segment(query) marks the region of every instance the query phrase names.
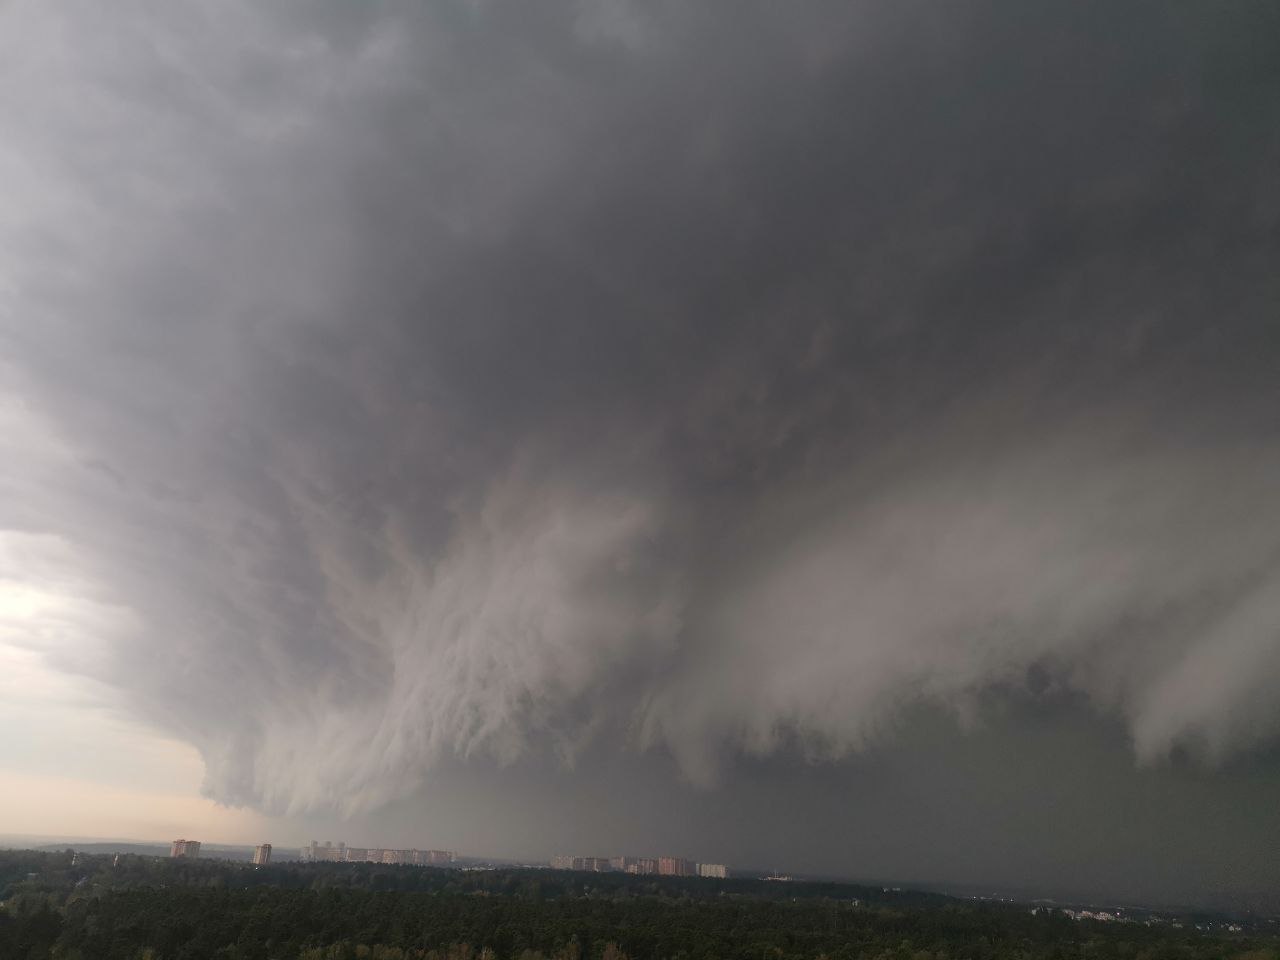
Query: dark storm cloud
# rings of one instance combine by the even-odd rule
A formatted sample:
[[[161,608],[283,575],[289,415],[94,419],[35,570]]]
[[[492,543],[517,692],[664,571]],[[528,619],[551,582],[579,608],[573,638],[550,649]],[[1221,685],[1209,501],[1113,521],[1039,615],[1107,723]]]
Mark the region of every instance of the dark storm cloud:
[[[725,756],[795,747],[813,758],[840,757],[884,736],[904,707],[925,702],[968,717],[991,689],[1071,691],[1124,723],[1143,762],[1186,748],[1211,760],[1272,741],[1280,727],[1280,529],[1277,360],[1280,84],[1276,13],[1268,4],[954,4],[612,4],[131,5],[109,17],[88,4],[6,6],[0,159],[8,187],[0,310],[5,396],[0,518],[14,547],[8,575],[111,608],[107,631],[73,618],[40,628],[51,658],[114,684],[134,710],[202,750],[214,798],[279,810],[366,809],[412,789],[443,756],[574,755],[599,736],[670,750],[689,779],[712,783]]]

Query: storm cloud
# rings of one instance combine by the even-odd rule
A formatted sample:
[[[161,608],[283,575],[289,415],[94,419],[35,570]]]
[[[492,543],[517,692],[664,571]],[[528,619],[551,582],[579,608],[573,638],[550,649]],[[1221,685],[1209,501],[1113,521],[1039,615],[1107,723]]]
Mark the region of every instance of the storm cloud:
[[[412,792],[446,758],[573,761],[592,742],[670,753],[689,782],[711,785],[734,757],[793,753],[824,762],[892,741],[902,712],[924,705],[969,724],[987,697],[1073,698],[1127,729],[1138,764],[1185,753],[1206,765],[1277,741],[1280,707],[1280,23],[1273,3],[643,3],[95,4],[12,2],[0,9],[0,403],[0,576],[60,602],[8,631],[62,669],[99,680],[127,710],[201,750],[211,797],[279,812],[368,810]]]

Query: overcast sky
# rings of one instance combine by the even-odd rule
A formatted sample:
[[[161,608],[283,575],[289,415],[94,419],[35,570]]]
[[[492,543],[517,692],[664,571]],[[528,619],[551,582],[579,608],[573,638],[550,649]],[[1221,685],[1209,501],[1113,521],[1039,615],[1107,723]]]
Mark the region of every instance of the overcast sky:
[[[170,3],[9,0],[0,7],[0,738],[0,821],[16,832],[299,842],[324,829],[335,839],[524,856],[662,852],[782,869],[1169,899],[1275,901],[1280,881],[1280,7],[1255,2],[566,2]]]

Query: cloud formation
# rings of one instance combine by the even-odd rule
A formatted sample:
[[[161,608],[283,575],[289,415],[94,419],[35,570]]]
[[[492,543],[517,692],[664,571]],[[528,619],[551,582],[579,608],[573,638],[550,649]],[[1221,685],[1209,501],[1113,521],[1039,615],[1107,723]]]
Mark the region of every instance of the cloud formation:
[[[990,690],[1072,691],[1127,724],[1141,762],[1185,749],[1214,761],[1280,734],[1280,451],[1277,335],[1280,129],[1275,12],[1260,2],[1208,17],[1197,4],[842,3],[685,5],[613,3],[130,6],[108,18],[90,4],[14,2],[1,10],[0,168],[7,184],[0,293],[0,546],[7,581],[64,598],[62,608],[12,615],[4,636],[119,691],[129,710],[202,751],[211,797],[274,811],[365,810],[415,788],[441,758],[552,753],[565,763],[596,737],[673,753],[690,780],[709,783],[734,753],[797,749],[829,759],[889,736],[903,708],[930,702],[970,717]]]

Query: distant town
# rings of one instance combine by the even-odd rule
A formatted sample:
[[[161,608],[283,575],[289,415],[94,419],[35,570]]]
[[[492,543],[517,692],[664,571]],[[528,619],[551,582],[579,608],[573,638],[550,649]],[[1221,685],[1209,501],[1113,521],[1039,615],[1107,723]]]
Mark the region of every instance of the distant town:
[[[348,847],[344,841],[335,845],[328,841],[321,843],[314,841],[300,850],[300,859],[306,862],[354,862],[428,866],[447,866],[455,863],[458,858],[454,852],[442,850],[431,850]]]
[[[779,873],[767,875],[733,870],[725,864],[700,862],[676,856],[579,856],[562,854],[545,861],[523,863],[518,866],[549,868],[553,870],[717,879],[748,876],[765,881],[794,881],[792,876]],[[285,859],[315,863],[366,863],[442,867],[453,866],[468,870],[497,869],[497,864],[486,860],[464,857],[452,851],[347,846],[346,842],[313,841]],[[1147,908],[1075,909],[1067,905],[1042,903],[1027,910],[1032,914],[1062,915],[1073,920],[1142,925],[1149,927],[1167,925],[1174,929],[1193,928],[1200,932],[1242,933],[1245,928],[1237,922],[1183,920],[1175,915],[1163,915]],[[201,856],[201,841],[178,839],[171,843],[170,857],[194,859]],[[272,863],[273,846],[269,842],[252,847],[251,863],[261,866]],[[994,900],[1009,904],[1018,903],[1014,898],[970,896],[969,900]],[[903,887],[883,886],[882,893],[903,893]],[[863,902],[855,898],[851,903],[857,907]]]
[[[798,897],[829,896],[836,885],[855,886],[857,895],[844,900],[852,909],[872,905],[881,895],[919,905],[920,898],[938,896],[1024,907],[1027,914],[1066,918],[1081,923],[1170,929],[1208,935],[1239,935],[1273,930],[1280,919],[1253,921],[1234,907],[1225,915],[1217,908],[1177,909],[1132,905],[1122,906],[1043,898],[1031,901],[1014,896],[919,890],[833,878],[795,876],[779,871],[751,870],[675,856],[586,856],[559,854],[547,860],[516,860],[469,856],[442,849],[415,849],[349,846],[345,842],[313,841],[302,847],[279,848],[268,842],[255,845],[229,845],[182,838],[171,841],[167,849],[169,859],[202,861],[202,870],[219,862],[251,864],[258,868],[276,864],[285,869],[301,864],[339,864],[450,868],[464,873],[530,869],[602,874],[740,881],[744,895],[761,896],[762,887],[753,884],[783,881],[795,885]],[[112,870],[127,869],[127,856],[164,857],[165,846],[128,842],[95,841],[78,849],[61,842],[31,849],[70,855],[70,866],[86,869],[105,854]],[[685,895],[700,896],[701,883],[680,886]],[[567,882],[590,890],[592,882],[565,878]],[[28,881],[39,875],[28,871]]]
[[[617,872],[625,874],[728,879],[731,869],[725,864],[700,862],[676,856],[620,856],[606,857],[557,855],[547,864],[551,869],[592,872]],[[433,849],[428,850],[347,846],[346,842],[313,841],[299,850],[298,859],[304,862],[377,863],[395,865],[440,866],[457,865],[460,856],[452,851]],[[177,838],[171,844],[170,857],[194,859],[200,857],[201,841]],[[273,846],[269,842],[253,847],[252,864],[266,865],[272,862]]]
[[[552,858],[550,865],[552,869],[594,872],[619,872],[638,875],[681,876],[695,876],[723,879],[729,877],[729,869],[725,864],[703,863],[673,856],[647,857],[618,856],[612,857],[583,857],[560,855]]]

